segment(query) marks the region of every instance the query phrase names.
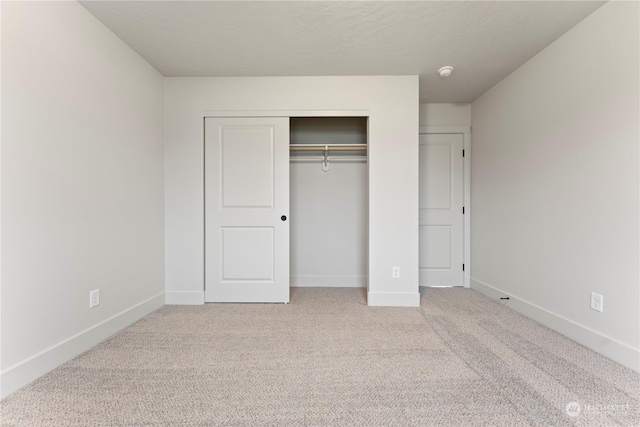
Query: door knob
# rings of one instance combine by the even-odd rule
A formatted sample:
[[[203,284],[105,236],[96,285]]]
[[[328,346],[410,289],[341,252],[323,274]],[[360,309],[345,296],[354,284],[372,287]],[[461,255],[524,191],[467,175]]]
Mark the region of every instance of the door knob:
[[[287,217],[284,215],[282,215],[281,218],[282,221],[286,221]]]

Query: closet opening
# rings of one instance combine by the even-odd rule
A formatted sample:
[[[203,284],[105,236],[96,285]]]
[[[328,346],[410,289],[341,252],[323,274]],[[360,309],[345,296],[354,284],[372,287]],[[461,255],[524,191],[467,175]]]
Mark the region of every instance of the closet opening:
[[[367,287],[368,259],[368,117],[290,117],[290,287]]]

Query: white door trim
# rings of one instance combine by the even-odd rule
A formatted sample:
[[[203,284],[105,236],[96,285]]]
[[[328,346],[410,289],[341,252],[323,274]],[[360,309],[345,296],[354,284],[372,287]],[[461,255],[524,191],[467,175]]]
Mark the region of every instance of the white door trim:
[[[470,288],[471,256],[470,242],[471,206],[470,192],[471,182],[470,178],[471,166],[471,126],[419,126],[419,134],[463,134],[463,145],[465,152],[463,163],[464,182],[464,204],[465,208],[463,237],[464,235],[464,262],[465,268],[463,276],[464,280],[464,288]]]
[[[237,118],[260,117],[281,117],[285,118],[298,117],[370,117],[370,110],[363,109],[343,110],[213,110],[203,109],[201,112],[202,132],[201,137],[204,151],[205,140],[204,123],[206,118]],[[203,273],[202,282],[202,292],[197,292],[198,296],[191,295],[188,301],[197,301],[198,304],[206,303],[206,275]],[[206,262],[205,243],[206,239],[203,232],[202,249],[203,272],[206,266]],[[171,298],[172,304],[181,304],[182,298],[176,295]],[[365,285],[368,290],[368,277],[370,277],[370,264],[367,262],[369,266],[365,280]],[[370,239],[371,231],[368,227],[367,234],[367,239]],[[367,252],[367,259],[370,259],[370,251],[368,247]],[[367,182],[370,182],[369,172],[367,172]],[[375,305],[389,305],[381,302]],[[368,305],[374,305],[369,299]],[[414,300],[411,306],[417,306]],[[203,222],[206,220],[203,214]],[[203,190],[203,200],[205,195]],[[419,295],[417,292],[414,297]],[[369,210],[369,206],[367,206],[367,211]],[[403,306],[407,304],[399,304]]]
[[[214,117],[370,117],[370,110],[221,110],[202,110],[203,118]]]

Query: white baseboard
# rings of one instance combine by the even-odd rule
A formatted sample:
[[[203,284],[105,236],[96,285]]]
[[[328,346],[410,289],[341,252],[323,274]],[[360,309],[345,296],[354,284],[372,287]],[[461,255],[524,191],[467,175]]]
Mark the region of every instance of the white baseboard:
[[[523,300],[479,280],[471,278],[471,288],[488,297],[497,300],[501,297],[509,297],[508,307],[569,338],[635,371],[640,372],[640,350],[579,324],[527,301]]]
[[[313,276],[305,275],[293,276],[290,277],[290,286],[293,287],[367,287],[367,276]]]
[[[205,302],[205,291],[165,291],[165,305],[203,305]]]
[[[0,373],[0,382],[1,386],[0,395],[0,400],[25,386],[59,366],[77,356],[116,333],[164,305],[165,296],[162,292],[104,321],[57,344],[26,360],[8,368]]]
[[[368,292],[368,306],[406,307],[420,307],[420,292],[410,293],[377,292]]]

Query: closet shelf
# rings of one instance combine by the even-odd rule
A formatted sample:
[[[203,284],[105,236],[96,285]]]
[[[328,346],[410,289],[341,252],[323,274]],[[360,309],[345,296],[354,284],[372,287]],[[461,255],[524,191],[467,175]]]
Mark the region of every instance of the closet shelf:
[[[335,162],[354,163],[367,162],[368,158],[365,156],[328,156],[326,160],[329,162]],[[324,161],[324,157],[320,156],[297,156],[290,158],[290,162],[295,163],[311,163],[320,161],[320,162]]]
[[[320,152],[324,155],[318,159],[322,161],[322,169],[325,173],[329,171],[329,162],[338,160],[338,158],[349,157],[353,155],[349,154],[339,156],[329,156],[329,152],[334,151],[350,152],[359,151],[366,151],[368,147],[364,144],[290,144],[290,151]],[[292,156],[290,160],[294,161],[294,158],[311,158],[306,155],[301,155],[299,156]],[[366,162],[366,152],[364,157],[358,157],[357,160]]]
[[[367,151],[367,145],[362,144],[358,145],[342,144],[290,144],[290,150],[293,151]]]

